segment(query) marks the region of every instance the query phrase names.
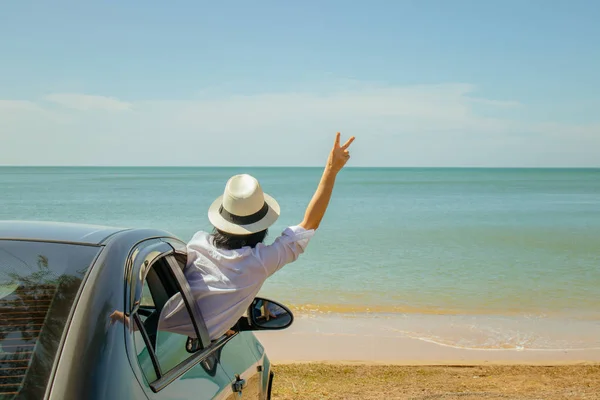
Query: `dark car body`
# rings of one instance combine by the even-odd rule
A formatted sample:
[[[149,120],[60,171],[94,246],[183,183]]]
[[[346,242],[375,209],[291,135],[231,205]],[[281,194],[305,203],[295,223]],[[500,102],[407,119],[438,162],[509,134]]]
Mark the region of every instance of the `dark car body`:
[[[62,400],[69,399],[198,399],[269,398],[273,375],[265,351],[250,329],[210,341],[199,309],[192,299],[183,272],[187,256],[185,243],[168,232],[150,229],[123,229],[74,224],[0,221],[0,289],[0,353],[0,400],[17,398]],[[165,297],[181,296],[196,327],[196,339],[158,330],[156,321]],[[115,322],[115,311],[122,311],[128,319]]]

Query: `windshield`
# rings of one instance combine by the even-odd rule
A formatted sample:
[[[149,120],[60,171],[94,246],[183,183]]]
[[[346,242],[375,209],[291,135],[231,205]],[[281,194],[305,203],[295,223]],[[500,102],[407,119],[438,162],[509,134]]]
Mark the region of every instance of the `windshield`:
[[[99,251],[100,247],[57,243],[52,243],[0,240],[0,400],[23,398],[42,398],[48,381],[58,346],[74,300],[85,273]]]

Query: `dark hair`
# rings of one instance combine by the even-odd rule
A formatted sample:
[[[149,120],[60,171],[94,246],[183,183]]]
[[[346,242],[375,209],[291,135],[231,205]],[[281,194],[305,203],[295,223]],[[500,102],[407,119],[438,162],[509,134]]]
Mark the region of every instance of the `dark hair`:
[[[216,228],[214,228],[212,236],[214,245],[218,248],[228,250],[240,249],[246,246],[253,248],[259,243],[262,243],[265,239],[268,233],[268,229],[255,233],[247,235],[236,235],[221,231]]]

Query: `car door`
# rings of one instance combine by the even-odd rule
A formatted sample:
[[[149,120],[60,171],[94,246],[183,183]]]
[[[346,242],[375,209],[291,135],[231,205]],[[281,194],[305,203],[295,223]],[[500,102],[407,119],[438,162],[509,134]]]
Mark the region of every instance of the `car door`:
[[[248,341],[248,336],[253,334],[250,332],[242,332],[234,335],[223,347],[220,357],[220,362],[224,370],[230,377],[233,385],[238,394],[236,398],[249,399],[261,399],[266,397],[262,387],[262,367],[257,358]]]
[[[166,301],[173,296],[181,296],[189,301],[189,287],[185,288],[186,283],[181,281],[182,274],[176,270],[180,264],[176,261],[174,248],[160,238],[140,243],[131,253],[126,296],[130,313],[126,334],[127,347],[131,365],[140,383],[149,399],[163,400],[204,399],[225,399],[234,394],[230,375],[224,370],[220,362],[220,349],[222,345],[203,346],[202,350],[192,351],[187,347],[189,336],[157,329],[160,312]],[[194,310],[187,308],[189,319],[197,323]],[[203,331],[200,337],[208,334]],[[205,328],[202,322],[200,329]]]

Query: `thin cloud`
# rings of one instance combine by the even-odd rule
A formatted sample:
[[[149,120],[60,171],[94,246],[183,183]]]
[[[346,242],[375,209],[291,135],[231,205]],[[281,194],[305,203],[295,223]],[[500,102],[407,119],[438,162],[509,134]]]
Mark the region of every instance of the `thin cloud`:
[[[121,99],[83,94],[53,94],[36,101],[0,101],[0,137],[8,136],[10,140],[0,147],[0,164],[98,165],[319,165],[326,155],[330,135],[337,130],[359,136],[353,154],[354,165],[477,165],[481,166],[542,165],[598,165],[593,149],[600,147],[600,124],[579,125],[511,118],[514,109],[522,111],[525,106],[514,100],[487,99],[477,95],[477,88],[469,84],[451,84],[399,86],[354,85],[349,89],[316,92],[268,93],[187,100],[161,100],[129,102]],[[30,143],[45,144],[37,149],[31,148]],[[42,114],[53,118],[39,119]]]
[[[76,110],[85,111],[101,110],[102,111],[126,111],[131,109],[132,104],[127,102],[121,101],[113,97],[98,96],[82,94],[64,93],[60,93],[58,94],[51,94],[44,97],[44,100],[52,102],[64,107]]]
[[[43,120],[47,122],[54,122],[59,123],[65,120],[65,116],[51,110],[47,109],[40,104],[33,101],[25,100],[4,100],[0,99],[0,137],[2,137],[2,132],[6,133],[12,130],[15,130],[17,126],[28,123],[28,121],[37,120]]]
[[[32,101],[24,100],[0,100],[0,111],[5,112],[11,112],[34,111],[32,112],[39,111],[44,111],[39,105]]]

